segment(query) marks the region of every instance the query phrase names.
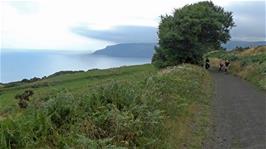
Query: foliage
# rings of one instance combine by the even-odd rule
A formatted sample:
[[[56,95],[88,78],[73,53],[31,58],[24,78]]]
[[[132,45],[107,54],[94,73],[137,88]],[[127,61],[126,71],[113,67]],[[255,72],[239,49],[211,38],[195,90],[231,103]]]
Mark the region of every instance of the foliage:
[[[77,94],[82,88],[72,90],[75,81],[68,85],[64,84],[66,88],[59,91],[52,97],[50,91],[46,93],[46,101],[37,96],[40,89],[49,89],[46,87],[34,88],[34,99],[30,101],[28,108],[24,109],[18,116],[15,112],[13,116],[0,121],[0,148],[180,148],[184,143],[189,147],[200,147],[207,134],[208,114],[209,97],[211,90],[209,74],[201,68],[190,65],[183,65],[169,68],[153,72],[154,70],[151,65],[145,65],[143,66],[135,66],[116,69],[102,70],[103,71],[96,70],[89,73],[71,74],[64,74],[61,76],[57,76],[57,81],[61,80],[60,84],[67,82],[71,79],[82,76],[81,82],[83,82],[91,75],[96,76],[97,84],[107,77],[97,77],[100,75],[110,74],[109,81],[105,81],[98,85],[93,84],[93,88],[88,88],[88,84],[84,86],[85,90],[82,94]],[[120,72],[115,81],[111,74]],[[13,90],[3,92],[4,97]],[[125,73],[131,71],[142,70],[136,73]],[[181,129],[186,133],[183,134],[178,131]],[[50,81],[55,77],[45,80]],[[188,127],[193,124],[193,128]]]
[[[261,64],[266,61],[266,53],[258,55],[247,56],[241,57],[240,60],[241,66],[244,66],[249,65],[253,63],[256,63]]]
[[[199,2],[195,4],[187,5],[180,9],[176,9],[173,15],[162,16],[161,19],[158,36],[159,36],[159,45],[156,49],[156,52],[153,57],[152,61],[155,66],[162,68],[162,67],[171,66],[178,64],[185,63],[199,64],[202,63],[202,58],[203,54],[210,50],[215,49],[221,49],[221,43],[226,43],[230,38],[229,30],[234,26],[232,15],[232,13],[225,11],[222,7],[216,6],[210,1],[206,1],[202,2]]]
[[[27,91],[23,91],[25,92],[21,94],[17,94],[15,97],[16,99],[20,99],[19,100],[18,104],[20,108],[27,108],[29,100],[30,97],[34,94],[32,90],[25,90]]]
[[[211,57],[209,58],[213,57],[225,60],[234,61],[238,60],[240,58],[233,53],[229,53],[225,51],[221,51],[220,50],[216,51],[210,52],[204,55],[204,57]]]

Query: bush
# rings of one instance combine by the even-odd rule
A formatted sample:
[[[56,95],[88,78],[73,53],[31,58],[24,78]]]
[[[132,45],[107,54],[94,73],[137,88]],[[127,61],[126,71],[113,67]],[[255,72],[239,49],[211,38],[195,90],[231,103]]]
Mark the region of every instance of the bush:
[[[240,62],[242,67],[243,65],[243,67],[250,64],[255,63],[261,64],[266,61],[266,54],[259,54],[261,55],[256,55],[241,57]]]
[[[228,60],[232,62],[232,61],[236,61],[240,58],[239,57],[232,53],[229,53],[225,51],[216,51],[208,53],[204,56],[206,57],[213,58],[218,58],[224,60]]]
[[[23,91],[25,92],[21,94],[17,94],[15,97],[15,99],[19,99],[19,100],[18,104],[20,108],[27,108],[29,100],[30,97],[34,94],[32,90],[25,90],[27,91]]]

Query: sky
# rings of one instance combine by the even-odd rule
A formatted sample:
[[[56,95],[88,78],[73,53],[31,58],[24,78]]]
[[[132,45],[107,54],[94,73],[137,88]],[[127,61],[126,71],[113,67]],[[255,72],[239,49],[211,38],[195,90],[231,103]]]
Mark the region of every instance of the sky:
[[[1,39],[0,41],[1,49],[16,50],[34,49],[39,50],[63,50],[94,51],[103,48],[108,45],[120,43],[135,42],[157,42],[157,30],[161,15],[171,14],[175,8],[180,8],[185,5],[197,2],[199,0],[30,0],[26,1],[18,0],[0,0],[0,12],[1,18],[0,26],[1,30],[0,35]],[[232,40],[257,41],[265,41],[265,0],[258,1],[236,0],[213,0],[214,3],[223,7],[228,11],[232,11],[237,26],[232,31]]]

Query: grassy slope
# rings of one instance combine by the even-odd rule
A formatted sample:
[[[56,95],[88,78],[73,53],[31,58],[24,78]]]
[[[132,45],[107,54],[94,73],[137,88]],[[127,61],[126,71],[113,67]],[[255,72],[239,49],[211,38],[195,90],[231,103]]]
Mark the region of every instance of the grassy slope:
[[[41,100],[45,100],[51,97],[56,96],[59,92],[63,90],[67,90],[75,96],[85,96],[89,90],[94,88],[100,85],[114,80],[118,81],[129,80],[139,81],[146,77],[151,75],[155,73],[157,70],[149,65],[143,65],[139,66],[136,66],[117,68],[102,70],[94,70],[86,72],[85,73],[81,72],[73,74],[65,74],[53,77],[49,77],[45,79],[32,83],[19,84],[12,87],[0,88],[0,112],[3,116],[5,110],[10,110],[11,106],[13,111],[19,109],[15,106],[17,102],[14,98],[15,95],[23,92],[27,89],[33,89],[34,93],[33,99]]]
[[[229,52],[217,51],[211,52],[205,56],[211,57],[210,58],[211,62],[211,66],[218,67],[221,59],[228,59],[232,62],[231,63],[229,70],[232,73],[242,78],[251,82],[261,88],[265,90],[266,90],[266,46],[259,46],[259,47],[247,49],[239,50],[234,50]]]
[[[209,109],[211,90],[212,89],[210,77],[207,72],[198,67],[190,65],[183,65],[158,71],[151,65],[142,65],[103,70],[95,70],[83,73],[65,74],[49,78],[32,83],[17,85],[0,89],[0,115],[3,119],[0,123],[0,142],[1,148],[7,147],[24,148],[60,148],[71,147],[75,148],[118,147],[131,147],[136,146],[142,148],[180,148],[184,147],[191,148],[200,148],[207,135],[209,123]],[[30,88],[34,91],[34,95],[31,100],[29,108],[22,110],[17,107],[17,102],[13,97],[18,93]]]

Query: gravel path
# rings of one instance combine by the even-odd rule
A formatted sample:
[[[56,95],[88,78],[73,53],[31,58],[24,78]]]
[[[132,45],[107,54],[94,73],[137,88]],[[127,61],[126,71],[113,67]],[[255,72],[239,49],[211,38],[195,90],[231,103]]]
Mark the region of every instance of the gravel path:
[[[212,75],[215,81],[214,110],[214,131],[210,147],[206,148],[215,149],[266,149],[266,92],[258,89],[246,81],[228,74],[221,73],[215,72],[211,72]]]

